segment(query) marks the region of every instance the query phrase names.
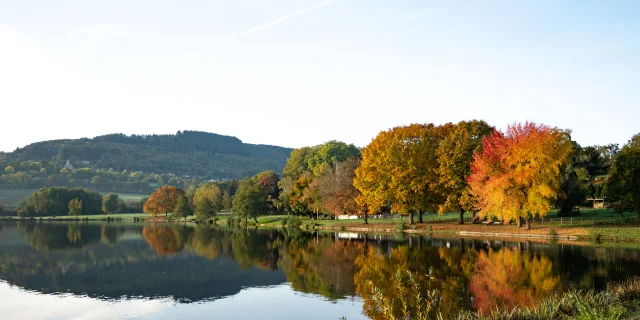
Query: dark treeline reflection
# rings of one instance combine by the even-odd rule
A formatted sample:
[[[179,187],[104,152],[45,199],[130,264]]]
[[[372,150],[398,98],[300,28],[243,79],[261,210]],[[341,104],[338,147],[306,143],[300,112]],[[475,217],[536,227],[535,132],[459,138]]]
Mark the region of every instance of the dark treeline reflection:
[[[545,297],[571,289],[603,289],[608,281],[619,281],[638,274],[640,263],[640,250],[540,243],[489,241],[466,239],[397,238],[393,236],[372,236],[336,233],[314,234],[297,230],[268,230],[234,229],[176,224],[147,224],[43,223],[22,222],[15,224],[4,224],[0,232],[0,277],[11,284],[45,293],[64,292],[108,299],[131,297],[171,297],[180,302],[198,301],[236,294],[243,288],[273,285],[289,282],[294,290],[321,295],[332,301],[359,295],[364,300],[363,313],[372,318],[383,318],[383,312],[401,313],[403,301],[410,308],[425,308],[416,297],[435,293],[441,311],[445,316],[457,313],[462,309],[488,311],[497,307],[531,306]],[[406,281],[409,271],[414,282]]]

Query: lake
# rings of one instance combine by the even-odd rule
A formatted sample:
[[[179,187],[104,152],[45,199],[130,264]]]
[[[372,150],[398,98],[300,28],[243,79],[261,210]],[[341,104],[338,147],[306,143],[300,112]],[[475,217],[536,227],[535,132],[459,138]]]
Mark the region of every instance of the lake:
[[[7,319],[208,319],[212,318],[231,319],[263,318],[268,319],[364,319],[381,317],[381,305],[398,307],[403,299],[413,306],[416,291],[423,296],[433,292],[445,317],[466,310],[486,311],[496,307],[531,306],[546,297],[572,289],[604,289],[608,281],[618,281],[640,274],[640,250],[577,245],[452,238],[411,237],[398,235],[368,235],[345,232],[331,233],[308,233],[301,230],[251,230],[177,224],[42,222],[0,222],[0,314]]]

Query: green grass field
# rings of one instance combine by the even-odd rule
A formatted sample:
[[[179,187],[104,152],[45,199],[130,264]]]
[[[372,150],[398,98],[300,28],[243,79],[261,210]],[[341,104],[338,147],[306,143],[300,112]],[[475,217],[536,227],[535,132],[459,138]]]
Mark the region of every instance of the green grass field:
[[[588,229],[590,237],[594,240],[601,238],[608,241],[621,241],[640,240],[640,229],[636,226],[604,227],[600,227],[596,226]]]
[[[18,206],[21,201],[25,199],[36,191],[38,189],[0,189],[0,199],[4,198],[8,200],[9,204],[12,206]],[[132,200],[136,201],[149,196],[148,194],[121,193],[115,193],[122,199],[126,201],[128,200]],[[102,195],[106,194],[106,192],[100,192]]]

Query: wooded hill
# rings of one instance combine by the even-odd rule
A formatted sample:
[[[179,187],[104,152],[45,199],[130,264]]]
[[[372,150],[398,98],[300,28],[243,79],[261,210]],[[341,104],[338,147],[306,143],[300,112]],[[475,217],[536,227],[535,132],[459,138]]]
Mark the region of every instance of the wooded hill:
[[[234,137],[195,131],[180,131],[175,134],[163,135],[138,135],[110,134],[89,139],[57,140],[34,143],[9,153],[0,153],[0,161],[7,165],[31,161],[55,162],[64,165],[69,158],[75,168],[84,167],[106,169],[122,172],[124,169],[130,172],[141,171],[146,173],[167,174],[192,177],[200,179],[231,179],[251,176],[261,171],[270,170],[281,172],[292,149],[274,146],[247,144]]]

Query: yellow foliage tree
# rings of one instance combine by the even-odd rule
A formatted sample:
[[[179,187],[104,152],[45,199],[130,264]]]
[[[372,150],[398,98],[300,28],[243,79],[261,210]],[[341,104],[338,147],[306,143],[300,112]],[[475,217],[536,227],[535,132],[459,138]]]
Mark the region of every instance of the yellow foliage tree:
[[[470,188],[467,182],[467,178],[471,172],[471,164],[474,152],[480,149],[482,145],[482,139],[487,135],[491,133],[494,129],[484,121],[473,120],[471,121],[462,121],[455,125],[444,138],[438,146],[437,152],[439,167],[439,175],[440,189],[446,197],[444,204],[440,206],[439,211],[441,213],[451,210],[460,212],[460,224],[464,224],[464,213],[468,211],[473,211],[473,203],[470,194]]]
[[[367,208],[370,213],[376,212],[383,206],[390,204],[392,210],[402,214],[409,214],[411,224],[413,224],[413,213],[436,208],[442,200],[442,196],[437,190],[439,179],[437,149],[439,144],[453,126],[449,123],[443,126],[435,126],[431,124],[416,124],[398,127],[380,133],[362,152],[362,160],[360,165],[357,169],[354,184],[361,194],[357,200],[358,204]],[[423,215],[419,214],[420,223]]]

